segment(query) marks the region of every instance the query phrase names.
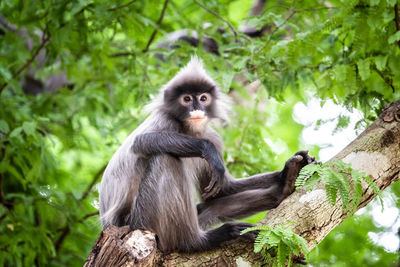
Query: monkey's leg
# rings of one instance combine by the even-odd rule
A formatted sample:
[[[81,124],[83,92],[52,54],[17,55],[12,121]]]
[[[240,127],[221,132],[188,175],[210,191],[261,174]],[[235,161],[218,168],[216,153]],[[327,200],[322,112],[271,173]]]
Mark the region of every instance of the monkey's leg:
[[[250,227],[253,227],[254,225],[247,223],[233,222],[229,222],[231,223],[226,223],[219,227],[215,229],[209,231],[205,233],[203,247],[199,251],[211,249],[217,247],[222,243],[228,241],[233,240],[241,236],[240,232]],[[243,236],[254,241],[256,236],[256,232],[251,232]]]
[[[286,162],[284,167],[282,171],[279,171],[255,175],[251,177],[245,178],[236,179],[232,177],[227,174],[225,185],[221,193],[216,196],[219,197],[225,196],[249,190],[256,189],[268,188],[274,186],[280,187],[282,192],[283,198],[291,194],[295,190],[294,184],[297,177],[300,171],[304,166],[308,164],[315,163],[315,158],[308,155],[308,151],[299,151]]]
[[[219,222],[230,221],[247,217],[258,212],[274,208],[278,206],[282,199],[282,193],[276,186],[265,189],[254,189],[214,199],[198,204],[197,208],[198,212],[199,223],[202,228],[206,229],[210,226],[214,225]]]
[[[187,252],[201,251],[216,247],[222,242],[231,240],[240,236],[240,232],[252,225],[244,223],[231,223],[224,225],[219,228],[206,232],[201,229],[198,222],[197,212],[194,199],[193,184],[193,180],[187,177],[185,169],[180,159],[167,155],[160,155],[150,158],[147,176],[142,179],[138,193],[132,206],[131,214],[127,218],[132,229],[149,229],[155,232],[158,238],[158,247],[164,252],[178,251]]]
[[[205,229],[210,226],[221,221],[226,221],[248,217],[254,213],[274,208],[278,206],[282,200],[292,193],[295,189],[294,183],[302,167],[310,163],[313,163],[315,159],[309,156],[307,150],[298,152],[286,162],[284,169],[280,172],[261,174],[247,179],[243,182],[239,179],[235,181],[231,181],[228,185],[228,189],[223,190],[216,198],[208,200],[202,203],[198,204],[197,208],[199,217],[199,225]]]

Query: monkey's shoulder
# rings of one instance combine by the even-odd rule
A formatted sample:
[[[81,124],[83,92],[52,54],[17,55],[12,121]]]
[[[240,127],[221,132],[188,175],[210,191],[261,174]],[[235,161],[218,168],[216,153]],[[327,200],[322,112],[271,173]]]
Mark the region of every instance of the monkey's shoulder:
[[[220,136],[218,132],[217,132],[213,129],[214,128],[208,127],[205,132],[203,136],[203,138],[208,140],[212,142],[220,153],[222,153],[223,147],[224,146],[222,137]]]

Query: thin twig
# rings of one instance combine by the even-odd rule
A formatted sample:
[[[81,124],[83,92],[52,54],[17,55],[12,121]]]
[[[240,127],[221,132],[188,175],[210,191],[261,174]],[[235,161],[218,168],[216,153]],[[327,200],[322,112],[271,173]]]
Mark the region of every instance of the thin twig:
[[[235,37],[236,40],[237,38],[238,33],[237,32],[231,24],[225,19],[217,13],[214,11],[208,8],[196,0],[194,0],[194,2],[205,10],[218,18],[224,22],[230,29],[233,33]]]
[[[94,186],[98,181],[102,175],[107,165],[104,165],[96,174],[93,179],[91,183],[82,195],[82,198],[81,196],[80,201],[82,201],[87,197]]]
[[[142,52],[144,52],[144,53],[148,51],[150,46],[154,39],[162,22],[167,6],[169,2],[169,0],[165,0],[160,16],[158,20],[155,28],[145,48]]]
[[[12,79],[16,78],[20,73],[30,66],[35,59],[43,48],[46,46],[50,39],[50,36],[44,32],[42,38],[42,40],[39,46],[34,53],[22,67],[18,69],[16,73],[13,74]],[[2,92],[8,84],[8,82],[5,82],[1,85],[0,90],[0,95]]]
[[[386,78],[384,74],[375,67],[373,67],[373,68],[385,82],[388,86],[389,85],[392,89],[393,94],[395,91],[395,87],[394,87],[392,78],[387,77]]]
[[[134,56],[136,54],[133,52],[118,52],[120,53],[116,53],[108,55],[108,57],[114,58],[117,57]]]
[[[68,225],[61,229],[62,232],[60,236],[57,240],[55,244],[55,249],[57,253],[60,249],[63,242],[69,233],[70,231],[70,229]]]
[[[336,9],[339,7],[335,7],[334,6],[330,7],[325,7],[309,8],[300,9],[294,10],[297,12],[312,11],[327,10],[332,9]]]
[[[135,0],[133,0],[125,4],[115,7],[107,9],[107,11],[113,11],[123,8],[127,7],[133,3],[137,1]]]
[[[57,230],[57,232],[61,232],[60,236],[59,237],[55,243],[55,250],[58,252],[60,249],[64,241],[67,236],[71,231],[71,229],[68,224],[66,226]],[[94,212],[86,215],[76,222],[78,222],[83,223],[87,218],[98,215],[100,213],[98,212]]]
[[[50,39],[50,34],[48,29],[48,25],[46,23],[46,26],[43,32],[41,42],[39,46],[34,53],[28,60],[21,68],[17,70],[17,72],[13,74],[12,79],[14,79],[23,71],[30,66],[35,59],[43,48],[49,43]],[[7,86],[9,82],[6,82],[1,85],[0,90],[0,96],[2,92]],[[58,30],[64,27],[68,22],[63,22],[65,23],[60,24]],[[81,13],[87,7],[85,7],[77,13]]]
[[[276,27],[270,34],[270,36],[274,36],[272,35],[276,32],[291,19],[297,12],[296,10],[293,10],[291,14],[284,20],[286,21],[283,21],[280,25],[276,26]]]
[[[100,214],[99,213],[98,211],[96,212],[90,213],[85,215],[80,221],[86,220],[86,219]]]
[[[394,18],[396,26],[396,31],[400,31],[400,23],[399,12],[398,3],[396,3],[394,7],[395,14],[395,18]],[[398,42],[398,46],[400,47],[400,39]]]

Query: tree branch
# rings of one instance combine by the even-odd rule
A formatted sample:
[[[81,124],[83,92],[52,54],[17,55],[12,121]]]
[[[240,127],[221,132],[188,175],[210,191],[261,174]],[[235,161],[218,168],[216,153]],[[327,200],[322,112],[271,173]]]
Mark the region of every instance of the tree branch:
[[[231,23],[230,23],[225,19],[217,13],[214,11],[208,8],[196,0],[194,0],[195,3],[205,10],[221,20],[228,26],[234,35],[235,36],[235,40],[237,40],[237,32],[234,28]]]
[[[57,253],[60,249],[63,242],[69,233],[70,231],[69,225],[68,224],[63,228],[61,230],[61,234],[55,243],[55,249]]]
[[[40,44],[37,48],[33,54],[22,67],[19,68],[16,73],[13,74],[12,79],[16,78],[19,74],[27,68],[28,68],[38,55],[41,50],[46,46],[50,39],[50,35],[48,34],[47,27],[46,29],[43,33],[42,39]],[[1,85],[0,90],[0,96],[2,92],[8,84],[8,82],[5,82]]]
[[[92,181],[86,190],[85,190],[80,199],[80,201],[83,201],[87,197],[94,186],[98,181],[102,175],[107,165],[105,165],[97,172]]]
[[[116,53],[108,55],[108,57],[114,58],[117,57],[134,56],[136,54],[133,52],[118,52],[120,53]]]
[[[107,9],[107,11],[115,11],[119,9],[121,9],[127,7],[133,3],[137,1],[135,0],[133,0],[125,4],[115,7]]]
[[[208,252],[188,254],[174,253],[163,255],[156,247],[155,236],[147,231],[137,230],[130,232],[128,226],[120,228],[113,226],[103,231],[88,258],[84,266],[97,266],[112,265],[116,262],[138,266],[157,266],[161,264],[165,266],[198,266],[202,265],[211,266],[236,266],[240,264],[262,265],[262,260],[260,256],[253,253],[253,244],[242,240],[227,244],[217,249]],[[400,171],[400,100],[396,102],[386,106],[379,118],[356,139],[330,161],[336,161],[340,160],[352,164],[352,168],[368,174],[382,191],[393,182],[399,179]],[[327,234],[342,222],[345,218],[349,217],[348,210],[343,210],[340,198],[333,207],[327,202],[324,185],[320,183],[311,191],[300,190],[296,191],[282,202],[277,208],[270,211],[260,224],[267,225],[275,225],[285,223],[289,221],[294,222],[293,230],[306,239],[310,249],[322,241]],[[363,183],[363,195],[357,209],[362,208],[375,197],[373,190]]]
[[[85,215],[80,221],[83,221],[91,217],[99,215],[99,214],[98,210],[97,212],[90,213]]]
[[[388,86],[389,85],[392,89],[393,94],[395,92],[395,88],[393,84],[393,80],[390,78],[389,77],[385,77],[385,75],[374,66],[373,68],[385,82]]]
[[[154,39],[162,22],[167,6],[169,2],[169,0],[165,0],[164,3],[161,13],[156,25],[157,25],[152,34],[145,48],[145,49],[142,50],[143,53],[146,53],[149,49],[150,46]]]

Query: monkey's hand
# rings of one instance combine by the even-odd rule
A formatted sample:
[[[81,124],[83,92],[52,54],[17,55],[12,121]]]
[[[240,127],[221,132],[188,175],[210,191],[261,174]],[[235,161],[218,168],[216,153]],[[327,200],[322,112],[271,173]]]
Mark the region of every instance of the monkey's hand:
[[[203,156],[209,164],[211,171],[211,178],[208,186],[203,189],[202,196],[203,200],[216,196],[222,188],[224,181],[225,168],[222,160],[219,155],[217,150],[214,145],[210,142],[206,140],[204,144]]]
[[[295,182],[298,176],[301,169],[305,166],[309,164],[317,164],[320,162],[315,161],[315,157],[310,156],[306,150],[298,152],[285,163],[285,167],[281,173],[281,181],[284,182],[284,188],[283,186],[282,197],[286,197],[295,191]]]

